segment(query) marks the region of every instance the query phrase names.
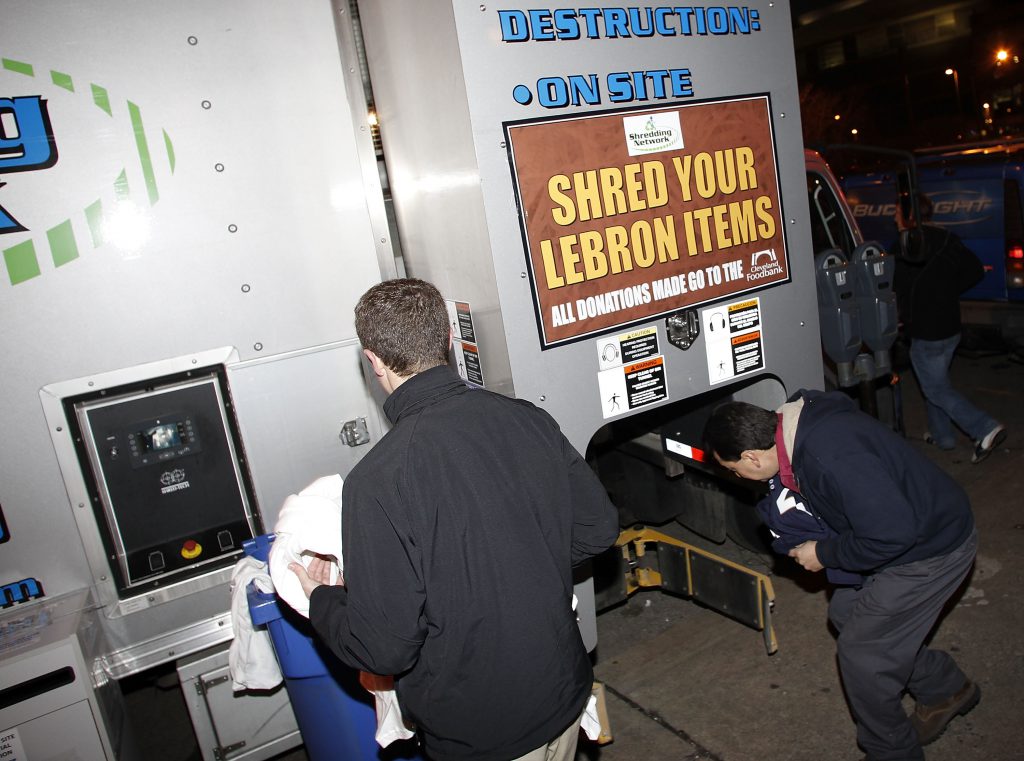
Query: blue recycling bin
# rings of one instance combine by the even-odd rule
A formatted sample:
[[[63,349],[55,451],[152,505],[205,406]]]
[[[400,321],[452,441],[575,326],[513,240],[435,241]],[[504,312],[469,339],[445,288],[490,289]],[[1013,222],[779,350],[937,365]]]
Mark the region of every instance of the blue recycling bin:
[[[261,592],[251,582],[247,589],[247,602],[254,626],[266,625],[279,662],[287,691],[310,761],[396,761],[400,759],[422,759],[414,740],[394,742],[386,748],[380,748],[375,740],[376,716],[373,696],[360,685],[357,671],[340,662],[315,639],[309,622],[285,604],[279,606],[277,594]],[[245,554],[266,562],[275,535],[268,533],[242,543]]]

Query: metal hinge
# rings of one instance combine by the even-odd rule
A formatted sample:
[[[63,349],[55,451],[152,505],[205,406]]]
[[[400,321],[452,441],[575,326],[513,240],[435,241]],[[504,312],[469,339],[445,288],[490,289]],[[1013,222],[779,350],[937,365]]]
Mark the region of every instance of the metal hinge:
[[[246,741],[241,741],[231,745],[220,747],[214,747],[213,752],[214,758],[218,761],[225,761],[228,755],[246,746]]]
[[[210,688],[228,681],[230,678],[229,674],[224,676],[213,678],[207,681],[202,679],[198,679],[195,684],[195,688],[197,693],[202,696],[205,696]]]
[[[353,447],[368,443],[370,440],[365,418],[361,417],[354,420],[346,421],[342,426],[339,437],[346,445]]]

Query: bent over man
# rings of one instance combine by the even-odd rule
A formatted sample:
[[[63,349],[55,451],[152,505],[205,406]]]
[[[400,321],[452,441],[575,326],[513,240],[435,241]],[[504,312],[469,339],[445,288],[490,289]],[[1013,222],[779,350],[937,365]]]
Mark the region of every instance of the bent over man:
[[[573,611],[573,567],[611,547],[618,535],[617,512],[597,477],[560,431],[551,416],[527,402],[467,386],[447,365],[451,336],[445,302],[435,287],[415,278],[381,282],[363,295],[356,308],[356,328],[364,353],[387,398],[383,409],[394,428],[354,467],[343,485],[342,537],[345,555],[344,586],[318,584],[298,565],[292,566],[310,595],[310,619],[318,635],[340,659],[355,668],[383,675],[396,674],[396,688],[404,717],[417,725],[426,753],[433,759],[573,759],[581,715],[592,691],[592,669]]]
[[[951,477],[884,425],[858,410],[845,394],[801,391],[777,413],[745,402],[729,402],[716,408],[705,427],[705,441],[719,463],[742,478],[764,481],[777,475],[785,486],[798,492],[811,510],[835,532],[834,536],[800,544],[788,552],[807,570],[837,569],[864,575],[862,585],[835,588],[829,604],[829,617],[838,632],[838,660],[845,692],[857,726],[857,739],[870,761],[918,761],[924,758],[922,746],[936,739],[951,719],[972,709],[980,699],[979,687],[967,678],[948,653],[923,647],[945,604],[968,575],[976,553],[977,539],[973,516],[966,493]],[[914,712],[909,718],[900,704],[905,690],[918,701]]]

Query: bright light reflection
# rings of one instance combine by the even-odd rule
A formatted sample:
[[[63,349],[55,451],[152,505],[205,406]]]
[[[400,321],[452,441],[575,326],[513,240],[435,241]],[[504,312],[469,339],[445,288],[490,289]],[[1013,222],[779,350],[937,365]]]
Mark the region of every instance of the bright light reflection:
[[[127,252],[138,253],[149,238],[150,228],[150,219],[133,203],[129,201],[120,201],[114,205],[113,209],[104,214],[103,229],[103,237],[105,241]]]
[[[418,176],[396,172],[393,176],[393,185],[397,195],[400,187],[403,195],[420,194],[429,195],[468,188],[479,185],[480,179],[478,174],[473,172],[451,172],[427,174]]]

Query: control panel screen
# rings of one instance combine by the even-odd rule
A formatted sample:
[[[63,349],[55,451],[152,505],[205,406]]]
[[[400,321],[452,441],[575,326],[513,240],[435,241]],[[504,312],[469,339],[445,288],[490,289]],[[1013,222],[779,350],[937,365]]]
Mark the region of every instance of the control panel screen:
[[[165,424],[152,427],[138,434],[140,441],[141,447],[143,451],[157,450],[162,450],[181,445],[181,439],[176,424]]]

